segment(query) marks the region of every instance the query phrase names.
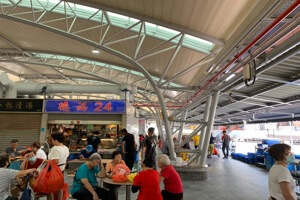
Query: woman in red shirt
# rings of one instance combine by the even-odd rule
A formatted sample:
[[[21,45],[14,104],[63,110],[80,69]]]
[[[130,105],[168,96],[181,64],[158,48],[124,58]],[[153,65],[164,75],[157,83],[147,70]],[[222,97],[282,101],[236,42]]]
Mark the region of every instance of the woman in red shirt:
[[[170,159],[167,155],[161,154],[163,155],[158,156],[158,167],[162,169],[161,173],[160,174],[161,178],[159,179],[164,182],[165,190],[162,190],[162,192],[163,200],[179,200],[183,199],[183,187],[182,182],[180,176],[174,168],[170,163]]]
[[[139,172],[135,178],[133,184],[132,189],[132,193],[136,193],[139,189],[138,200],[163,200],[163,199],[160,192],[160,180],[158,172],[154,170],[155,164],[154,160],[150,159],[145,159],[142,165],[143,171]]]

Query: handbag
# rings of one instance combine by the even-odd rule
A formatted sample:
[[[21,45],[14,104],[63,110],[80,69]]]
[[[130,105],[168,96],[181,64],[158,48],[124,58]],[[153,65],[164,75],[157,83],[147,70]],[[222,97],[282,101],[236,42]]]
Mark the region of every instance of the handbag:
[[[20,200],[34,200],[35,198],[35,194],[30,186],[29,181],[30,183],[31,176],[29,175],[27,175],[25,181],[26,179],[26,181],[25,185],[26,187],[23,192],[21,197]]]

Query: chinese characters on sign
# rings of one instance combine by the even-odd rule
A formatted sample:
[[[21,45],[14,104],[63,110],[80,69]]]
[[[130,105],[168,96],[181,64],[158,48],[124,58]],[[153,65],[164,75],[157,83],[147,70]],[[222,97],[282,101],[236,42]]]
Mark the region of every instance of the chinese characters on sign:
[[[11,112],[42,112],[43,108],[43,99],[0,99],[0,111]]]
[[[45,108],[45,112],[52,112],[81,113],[125,113],[126,111],[126,105],[125,101],[119,100],[114,100],[108,101],[110,100],[100,101],[83,101],[63,100],[47,100],[46,103]]]

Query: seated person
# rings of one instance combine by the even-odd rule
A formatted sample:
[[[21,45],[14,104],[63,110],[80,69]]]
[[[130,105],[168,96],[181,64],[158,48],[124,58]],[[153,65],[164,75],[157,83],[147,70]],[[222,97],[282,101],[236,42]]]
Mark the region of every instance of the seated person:
[[[18,198],[9,196],[9,187],[12,180],[18,178],[23,177],[29,174],[33,173],[37,174],[38,173],[36,169],[31,169],[23,171],[19,171],[10,169],[7,169],[10,164],[9,156],[7,155],[0,155],[0,199],[3,200],[18,200]]]
[[[11,147],[8,147],[5,151],[8,156],[14,157],[19,156],[26,152],[28,150],[22,147],[19,147],[18,142],[19,141],[15,139],[11,141],[10,146]]]
[[[92,145],[89,145],[85,148],[87,149],[82,150],[79,157],[81,159],[88,158],[93,154],[97,152],[94,150]]]
[[[183,199],[183,185],[180,176],[174,168],[170,163],[170,160],[168,156],[164,155],[160,155],[159,157],[158,155],[158,167],[162,169],[161,174],[160,172],[161,177],[160,180],[164,182],[165,190],[162,190],[162,194],[163,200],[179,200]]]
[[[112,154],[112,158],[113,160],[111,162],[107,163],[106,168],[107,177],[112,178],[113,172],[116,165],[121,164],[126,165],[124,161],[122,159],[122,153],[119,151],[114,151]]]
[[[95,154],[91,155],[88,161],[80,166],[77,171],[74,178],[73,185],[71,192],[73,198],[81,200],[89,200],[93,199],[96,200],[100,199],[105,200],[110,200],[110,196],[108,191],[105,189],[98,186],[97,177],[101,178],[106,176],[106,173],[103,164],[102,164],[100,155],[97,153],[93,153]],[[99,169],[99,165],[101,166],[101,170]]]
[[[36,157],[41,159],[43,160],[47,160],[47,156],[45,152],[43,152],[45,151],[41,149],[41,146],[39,142],[34,142],[31,146],[32,151],[36,154]]]
[[[132,192],[135,193],[139,190],[138,199],[136,200],[162,200],[162,198],[160,190],[160,180],[158,172],[154,169],[155,165],[155,161],[152,159],[145,159],[142,165],[143,171],[139,172],[134,179],[134,180],[132,188]]]
[[[37,158],[36,154],[33,151],[28,153],[24,156],[24,161],[22,163],[20,169],[21,167],[21,170],[33,169],[37,169],[43,162],[44,160],[40,158]]]
[[[122,153],[119,151],[114,151],[112,154],[112,158],[113,160],[111,162],[107,163],[106,168],[106,173],[107,177],[112,178],[114,169],[116,165],[121,164],[126,165],[124,161],[122,159]],[[111,200],[117,200],[118,198],[118,190],[120,186],[119,185],[105,184],[104,183],[104,187],[108,188],[110,190],[111,196]]]

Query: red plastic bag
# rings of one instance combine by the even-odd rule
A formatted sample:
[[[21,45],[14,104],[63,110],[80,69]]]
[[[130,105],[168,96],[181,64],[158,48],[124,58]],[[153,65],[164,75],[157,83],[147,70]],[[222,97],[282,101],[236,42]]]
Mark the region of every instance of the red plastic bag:
[[[118,175],[122,175],[126,176],[130,174],[130,170],[126,165],[122,164],[119,164],[115,166],[113,172],[113,174]]]
[[[119,174],[116,174],[112,176],[113,181],[118,183],[127,182],[128,178],[127,180],[127,176]]]
[[[53,193],[64,188],[64,177],[60,169],[55,162],[55,161],[52,160],[51,162],[50,160],[46,167],[42,170],[35,182],[34,187],[34,191],[37,193],[45,193],[43,194]]]

